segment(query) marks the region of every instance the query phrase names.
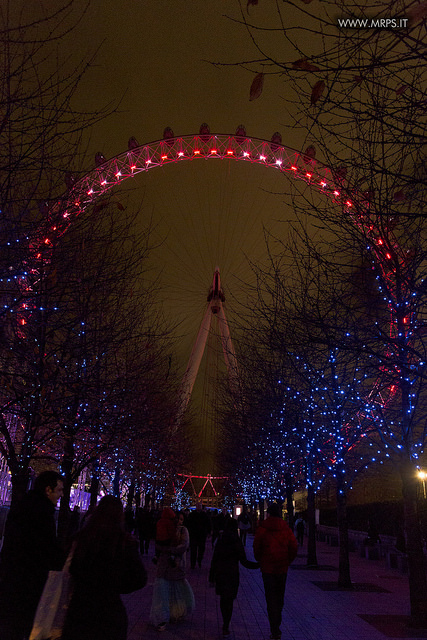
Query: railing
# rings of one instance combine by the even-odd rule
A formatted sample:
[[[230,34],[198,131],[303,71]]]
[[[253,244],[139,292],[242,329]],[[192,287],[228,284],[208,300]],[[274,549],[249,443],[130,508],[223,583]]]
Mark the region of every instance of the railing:
[[[407,554],[395,548],[397,540],[395,536],[380,535],[380,542],[372,545],[364,544],[369,534],[366,532],[355,530],[348,530],[350,551],[357,552],[363,557],[369,560],[384,560],[390,569],[396,569],[403,573],[407,573],[408,569],[407,564]],[[339,534],[338,527],[332,527],[324,525],[318,525],[317,530],[317,537],[319,541],[323,541],[332,546],[339,546]],[[427,550],[425,550],[426,559],[427,561]]]
[[[329,543],[327,539],[334,538],[338,539],[338,527],[332,527],[324,525],[318,525],[317,530],[317,535],[320,540],[323,535],[325,541]],[[349,540],[354,543],[357,548],[362,545],[368,536],[368,532],[348,529]],[[380,535],[381,544],[388,546],[396,546],[396,536]]]

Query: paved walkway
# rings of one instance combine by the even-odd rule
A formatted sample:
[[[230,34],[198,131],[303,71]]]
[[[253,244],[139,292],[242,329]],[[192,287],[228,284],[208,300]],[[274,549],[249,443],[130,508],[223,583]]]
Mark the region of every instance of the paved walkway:
[[[406,626],[409,609],[407,577],[396,570],[386,568],[385,560],[375,561],[362,558],[355,552],[351,554],[351,576],[356,588],[352,591],[331,590],[337,581],[338,549],[318,542],[317,552],[319,569],[307,569],[305,547],[301,549],[289,572],[286,590],[282,627],[282,640],[383,640],[387,638],[427,638],[427,631],[411,630]],[[188,620],[177,624],[169,624],[165,632],[159,632],[148,624],[155,568],[151,561],[152,553],[144,558],[148,573],[148,584],[144,589],[124,597],[129,616],[129,627],[128,640],[217,640],[222,637],[222,622],[219,607],[219,600],[207,579],[212,553],[209,540],[202,569],[189,570],[187,577],[194,591],[196,602],[196,609]],[[269,630],[262,580],[259,570],[250,570],[240,567],[241,578],[239,593],[235,604],[230,628],[231,632],[230,640],[268,640]],[[247,536],[247,556],[252,559],[252,536]]]

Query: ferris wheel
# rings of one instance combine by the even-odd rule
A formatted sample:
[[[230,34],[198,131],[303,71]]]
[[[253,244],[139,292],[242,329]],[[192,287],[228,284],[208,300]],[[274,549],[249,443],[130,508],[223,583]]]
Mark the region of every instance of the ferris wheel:
[[[173,201],[176,213],[167,231],[159,232],[171,262],[169,301],[176,304],[183,300],[192,318],[201,322],[198,334],[190,336],[193,348],[182,355],[188,363],[182,378],[180,406],[176,422],[181,419],[190,401],[203,357],[221,354],[231,385],[236,384],[238,365],[233,346],[232,337],[224,307],[225,293],[220,281],[221,276],[228,288],[232,279],[238,281],[241,277],[237,265],[230,266],[236,258],[236,247],[245,233],[256,227],[257,243],[262,230],[259,210],[270,207],[272,198],[280,200],[281,192],[277,185],[284,177],[302,184],[308,189],[318,193],[350,216],[356,225],[365,226],[369,204],[358,195],[350,192],[342,179],[338,181],[332,169],[318,162],[307,152],[299,152],[284,145],[278,132],[269,140],[248,137],[242,124],[233,135],[212,133],[205,122],[196,135],[175,136],[169,127],[164,130],[162,139],[141,146],[134,137],[129,139],[127,150],[107,160],[100,152],[95,155],[95,167],[79,179],[69,175],[66,194],[50,211],[49,231],[41,242],[54,243],[72,222],[73,218],[106,194],[125,182],[133,186],[138,175],[153,188],[154,198],[147,196],[148,207],[156,220],[162,216],[161,206],[166,196]],[[195,190],[217,203],[202,214],[192,196],[184,198],[183,206],[181,194],[175,194],[176,187],[171,187],[173,174],[180,185],[185,181],[189,161],[192,167],[203,170],[197,176]],[[390,246],[395,254],[400,252],[397,240],[390,234],[385,242],[379,229],[373,226],[369,229],[373,254],[387,276],[390,272]],[[228,201],[220,186],[213,184],[211,174],[202,173],[208,165],[231,182],[233,192],[236,179],[235,165],[243,166],[246,181],[241,193]],[[211,451],[204,473],[216,475],[212,453],[217,432],[212,426],[199,426],[200,441],[205,453]],[[194,307],[194,296],[185,300],[185,282],[191,280],[199,294],[213,278],[204,310],[199,301]],[[244,197],[252,184],[256,172],[263,178],[256,194],[263,202],[250,195],[248,199]],[[197,226],[196,231],[187,244],[184,230]],[[245,246],[245,253],[252,255],[254,243],[249,240]],[[158,257],[158,268],[163,269],[164,254]],[[162,175],[158,187],[150,176]],[[197,267],[189,261],[190,254],[198,260]],[[177,266],[186,267],[186,278]],[[228,303],[237,294],[227,296]]]

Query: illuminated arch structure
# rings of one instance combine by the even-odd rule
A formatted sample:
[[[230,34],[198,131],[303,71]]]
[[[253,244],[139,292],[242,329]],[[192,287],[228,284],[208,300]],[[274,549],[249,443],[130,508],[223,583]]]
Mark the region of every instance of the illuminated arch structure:
[[[329,196],[333,201],[342,205],[351,213],[354,204],[345,189],[337,185],[331,169],[316,161],[308,155],[294,150],[279,143],[256,138],[247,138],[243,129],[235,135],[209,134],[166,138],[143,146],[133,147],[132,138],[129,142],[129,150],[107,160],[100,154],[96,154],[97,167],[78,180],[70,175],[68,181],[69,189],[56,208],[51,208],[52,214],[59,213],[62,221],[57,219],[58,227],[52,226],[51,231],[54,235],[63,228],[66,221],[82,211],[89,205],[125,180],[147,171],[173,163],[202,159],[227,159],[257,164],[276,169],[294,179],[301,180],[308,184],[314,189]]]
[[[186,493],[190,496],[193,503],[201,502],[206,505],[212,507],[216,507],[220,506],[225,483],[229,480],[224,476],[213,476],[209,474],[202,476],[186,474],[178,474],[181,478],[185,478],[181,486],[175,490],[174,500],[179,504],[183,496],[184,490],[186,487]],[[197,489],[194,483],[198,484]]]
[[[392,277],[394,259],[407,260],[391,230],[387,231],[387,237],[370,217],[369,194],[351,193],[347,187],[342,169],[333,170],[312,158],[308,149],[302,153],[281,144],[281,135],[275,132],[271,141],[247,137],[245,129],[241,124],[234,135],[210,133],[208,126],[203,124],[198,135],[175,137],[170,128],[165,128],[164,139],[140,146],[133,137],[128,141],[128,150],[107,161],[101,153],[96,154],[96,167],[79,179],[70,174],[67,179],[68,190],[61,199],[49,205],[44,236],[38,239],[42,245],[50,245],[62,234],[75,216],[83,211],[100,197],[124,181],[141,173],[173,163],[202,159],[226,159],[256,164],[271,168],[295,180],[305,182],[312,189],[328,197],[353,219],[354,223],[364,228],[372,243],[372,251],[386,277]]]
[[[279,172],[294,180],[301,181],[328,198],[362,228],[370,239],[372,253],[384,276],[392,282],[395,262],[405,263],[408,257],[401,249],[391,230],[386,235],[370,214],[369,197],[349,191],[343,172],[333,170],[315,160],[308,151],[301,153],[283,145],[280,134],[275,133],[270,141],[247,137],[243,126],[239,126],[235,135],[211,133],[207,125],[203,123],[198,134],[175,137],[170,128],[165,129],[163,139],[142,146],[133,138],[129,139],[128,150],[108,160],[98,153],[95,159],[96,167],[78,180],[71,175],[66,179],[68,190],[61,199],[49,204],[42,237],[40,230],[33,242],[34,251],[36,256],[57,241],[71,223],[74,217],[122,182],[141,173],[173,163],[206,159],[218,160],[225,159],[258,164]],[[183,380],[179,420],[188,403],[203,340],[200,331]],[[213,314],[224,319],[218,270],[214,273],[213,296],[208,305],[201,329],[202,335]],[[229,335],[227,323],[222,320],[221,334],[225,359],[232,383],[237,379],[237,364]],[[381,395],[384,403],[393,393],[393,387]],[[392,314],[391,331],[397,332],[397,321]],[[28,312],[22,308],[21,316]]]

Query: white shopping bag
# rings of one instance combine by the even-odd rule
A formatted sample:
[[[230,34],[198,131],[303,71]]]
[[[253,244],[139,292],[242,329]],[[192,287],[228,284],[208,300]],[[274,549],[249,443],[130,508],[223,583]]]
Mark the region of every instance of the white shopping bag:
[[[62,571],[50,571],[39,602],[29,640],[58,640],[61,636],[68,608],[72,593],[72,578],[69,572],[69,566],[71,562],[72,552],[70,552]]]

